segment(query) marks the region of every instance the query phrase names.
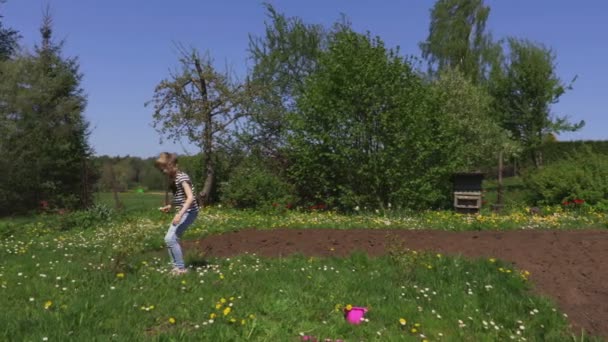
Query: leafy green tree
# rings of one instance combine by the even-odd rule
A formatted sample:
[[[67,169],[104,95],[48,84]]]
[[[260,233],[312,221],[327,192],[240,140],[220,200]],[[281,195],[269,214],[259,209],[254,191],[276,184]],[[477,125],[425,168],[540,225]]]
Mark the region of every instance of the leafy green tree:
[[[15,53],[18,46],[19,33],[15,30],[10,28],[5,28],[1,20],[4,16],[0,15],[0,61],[7,59]],[[0,5],[6,1],[0,0]]]
[[[0,83],[0,110],[4,135],[0,147],[5,159],[9,161],[6,165],[9,177],[3,179],[0,200],[4,202],[0,206],[6,212],[22,211],[36,208],[43,199],[55,207],[79,208],[90,204],[91,196],[90,187],[93,183],[95,174],[91,169],[89,158],[92,152],[88,142],[88,124],[82,115],[87,101],[80,84],[82,75],[76,58],[65,58],[61,56],[61,44],[57,44],[52,41],[52,22],[50,16],[46,15],[41,28],[42,41],[33,54],[24,54],[1,64],[3,79]]]
[[[556,116],[551,111],[551,105],[557,103],[561,97],[572,86],[564,84],[557,74],[554,52],[542,45],[526,40],[511,38],[507,40],[509,53],[504,60],[499,71],[494,74],[490,87],[495,99],[494,109],[498,116],[502,126],[510,131],[515,139],[519,141],[533,161],[536,167],[542,166],[542,155],[539,149],[549,134],[578,130],[585,125],[583,120],[577,123],[570,123],[567,116]]]
[[[187,51],[182,48],[180,58],[181,70],[176,73],[172,73],[169,78],[163,80],[156,86],[153,99],[146,104],[154,104],[154,126],[160,134],[175,141],[181,141],[184,137],[190,142],[200,146],[204,157],[205,177],[203,188],[198,195],[199,200],[205,204],[210,202],[215,183],[216,161],[215,155],[218,147],[230,140],[240,120],[249,114],[248,108],[255,93],[255,87],[248,81],[241,83],[234,80],[228,72],[223,73],[216,70],[209,56],[202,56],[195,50]]]
[[[435,75],[446,68],[457,69],[476,84],[482,82],[487,76],[492,65],[500,51],[498,46],[492,42],[491,34],[486,31],[486,25],[490,12],[490,8],[484,4],[484,0],[437,0],[431,11],[431,22],[427,39],[420,44],[422,55],[428,62],[431,73]]]
[[[263,153],[277,156],[279,148],[284,145],[288,129],[286,123],[286,115],[294,110],[296,102],[302,92],[305,78],[315,70],[319,56],[325,43],[327,34],[325,29],[321,25],[307,24],[297,17],[290,17],[278,12],[271,4],[265,3],[268,20],[265,24],[265,34],[261,37],[249,36],[249,55],[254,64],[251,75],[252,81],[258,84],[261,90],[253,103],[251,117],[247,134],[242,137],[247,142],[247,146],[259,146]]]
[[[435,127],[440,120],[430,115],[431,93],[428,88],[396,50],[387,49],[381,40],[347,30],[342,30],[334,34],[330,41],[328,49],[320,57],[317,71],[307,79],[304,92],[298,102],[298,112],[290,116],[290,127],[293,132],[290,138],[291,177],[305,200],[326,203],[348,209],[358,206],[386,206],[390,203],[410,207],[426,207],[438,204],[446,199],[442,191],[435,186],[438,182],[437,174],[429,171],[441,160],[435,160],[439,152],[439,146],[435,147],[429,137],[437,133]]]
[[[436,107],[433,114],[443,118],[439,123],[439,139],[452,142],[446,145],[442,152],[452,157],[451,163],[460,167],[464,171],[469,171],[493,164],[501,151],[508,156],[517,155],[519,148],[517,142],[512,139],[510,132],[502,128],[494,118],[492,111],[492,98],[484,87],[476,86],[457,70],[446,69],[440,73],[432,85],[433,96]]]

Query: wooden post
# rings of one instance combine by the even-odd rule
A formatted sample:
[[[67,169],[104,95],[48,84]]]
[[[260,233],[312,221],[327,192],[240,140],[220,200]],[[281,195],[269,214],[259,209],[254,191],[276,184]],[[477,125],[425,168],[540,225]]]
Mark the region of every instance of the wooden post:
[[[503,194],[503,153],[502,149],[499,153],[498,162],[498,174],[497,195],[497,199],[496,206],[498,210],[502,209],[504,203]]]

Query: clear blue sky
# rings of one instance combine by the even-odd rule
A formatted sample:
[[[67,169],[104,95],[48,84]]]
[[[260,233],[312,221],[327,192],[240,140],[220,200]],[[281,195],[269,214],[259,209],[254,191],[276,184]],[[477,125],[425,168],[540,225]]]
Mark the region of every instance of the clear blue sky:
[[[49,3],[54,20],[55,39],[65,39],[64,55],[78,56],[84,76],[83,86],[89,98],[85,116],[92,123],[93,131],[90,141],[97,154],[151,156],[165,150],[183,153],[183,147],[168,143],[159,145],[159,136],[152,127],[152,110],[143,104],[152,98],[154,86],[178,65],[173,42],[179,42],[211,53],[219,67],[230,66],[238,75],[244,75],[251,66],[247,59],[248,34],[261,35],[266,17],[261,2],[250,0],[181,0],[177,1],[157,0],[136,1],[114,0],[10,0],[0,7],[5,26],[19,30],[23,37],[21,43],[30,48],[40,40],[38,30],[44,8]],[[559,104],[553,106],[554,113],[568,116],[574,121],[584,120],[588,123],[581,131],[560,136],[560,140],[594,139],[599,140],[608,139],[605,129],[608,125],[608,46],[605,35],[608,31],[608,1],[602,0],[486,0],[492,9],[488,25],[495,38],[513,36],[531,39],[552,48],[557,53],[558,73],[565,82],[579,75],[573,90],[563,96]],[[357,0],[312,0],[306,1],[276,0],[271,2],[280,12],[303,18],[306,22],[330,25],[343,13],[351,20],[355,29],[381,36],[388,46],[400,46],[403,54],[420,56],[418,43],[427,37],[431,0]],[[193,147],[186,145],[187,151],[196,152]]]

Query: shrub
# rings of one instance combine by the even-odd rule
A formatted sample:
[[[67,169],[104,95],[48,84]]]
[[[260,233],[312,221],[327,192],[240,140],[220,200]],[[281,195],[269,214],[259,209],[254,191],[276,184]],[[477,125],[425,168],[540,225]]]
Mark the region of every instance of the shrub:
[[[246,162],[235,169],[227,182],[223,183],[221,189],[222,197],[222,201],[238,208],[257,208],[275,206],[279,205],[283,206],[293,202],[295,198],[293,186],[284,181],[278,176],[266,169],[258,163],[252,162]]]
[[[595,153],[589,148],[583,148],[564,159],[537,170],[532,171],[524,177],[524,181],[530,192],[531,200],[537,204],[556,204],[578,200],[583,200],[587,203],[593,205],[608,199],[608,156]]]

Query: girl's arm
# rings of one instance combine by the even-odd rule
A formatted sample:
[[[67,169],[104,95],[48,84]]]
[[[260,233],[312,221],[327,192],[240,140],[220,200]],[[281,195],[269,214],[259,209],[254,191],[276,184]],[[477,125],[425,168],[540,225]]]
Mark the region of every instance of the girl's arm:
[[[173,221],[173,224],[176,225],[180,222],[182,217],[185,213],[190,207],[194,200],[194,198],[191,187],[190,187],[189,183],[184,181],[181,184],[183,188],[186,195],[186,199],[181,209],[176,215]]]

